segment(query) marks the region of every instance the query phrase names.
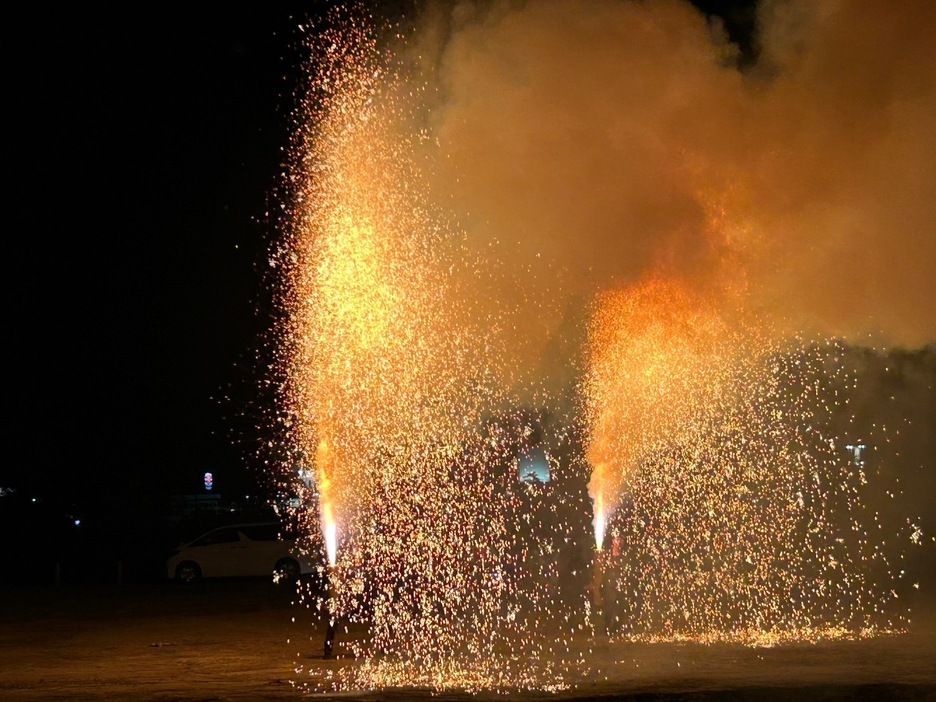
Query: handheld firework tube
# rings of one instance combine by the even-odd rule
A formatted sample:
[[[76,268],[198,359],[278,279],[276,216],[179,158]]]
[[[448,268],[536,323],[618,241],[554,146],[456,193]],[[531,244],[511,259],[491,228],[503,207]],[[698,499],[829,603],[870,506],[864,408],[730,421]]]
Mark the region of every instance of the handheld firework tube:
[[[331,565],[327,565],[325,571],[325,590],[326,598],[325,602],[326,628],[326,632],[324,644],[323,659],[327,660],[333,658],[333,654],[335,634],[335,620],[331,610],[332,591],[331,586]]]

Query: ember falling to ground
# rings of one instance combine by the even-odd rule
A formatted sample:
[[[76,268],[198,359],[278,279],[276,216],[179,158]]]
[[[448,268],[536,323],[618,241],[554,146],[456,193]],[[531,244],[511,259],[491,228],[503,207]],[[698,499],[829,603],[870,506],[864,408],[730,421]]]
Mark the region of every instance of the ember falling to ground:
[[[644,639],[736,640],[754,643],[874,633],[905,625],[905,612],[894,605],[903,582],[903,547],[923,538],[912,514],[889,527],[890,551],[862,491],[873,490],[860,459],[844,452],[841,417],[859,382],[845,344],[922,346],[936,339],[936,236],[936,53],[929,48],[936,14],[932,3],[761,2],[756,61],[744,60],[721,27],[685,2],[621,2],[460,3],[431,5],[412,28],[387,29],[352,12],[337,11],[328,28],[309,28],[309,80],[296,124],[286,198],[292,223],[272,257],[285,314],[278,344],[282,407],[277,417],[291,452],[286,464],[313,474],[298,509],[313,531],[339,535],[329,612],[370,623],[372,635],[333,686],[563,687],[584,661],[575,636],[596,627],[591,607],[600,607],[607,633]],[[546,486],[517,485],[513,462],[540,448],[555,476]],[[600,553],[581,555],[583,526],[593,523]],[[881,427],[864,441],[891,442]]]

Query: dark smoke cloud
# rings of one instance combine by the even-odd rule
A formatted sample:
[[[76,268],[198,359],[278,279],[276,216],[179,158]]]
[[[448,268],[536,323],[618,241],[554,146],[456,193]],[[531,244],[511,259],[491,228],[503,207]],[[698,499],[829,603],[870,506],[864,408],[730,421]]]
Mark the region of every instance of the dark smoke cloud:
[[[436,102],[428,114],[432,190],[439,203],[460,220],[472,258],[483,263],[476,294],[508,316],[504,327],[517,333],[519,353],[538,359],[542,345],[600,290],[632,284],[652,273],[673,276],[707,289],[745,289],[750,303],[781,328],[912,346],[936,341],[936,70],[936,4],[926,0],[886,3],[863,1],[770,0],[759,5],[758,59],[739,68],[738,51],[719,28],[686,1],[538,0],[534,2],[464,3],[430,12],[420,52],[431,73]]]

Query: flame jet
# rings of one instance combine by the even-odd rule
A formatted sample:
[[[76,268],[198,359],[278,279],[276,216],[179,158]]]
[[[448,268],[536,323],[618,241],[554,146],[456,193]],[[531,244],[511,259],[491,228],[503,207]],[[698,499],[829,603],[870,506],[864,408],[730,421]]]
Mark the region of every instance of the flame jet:
[[[334,453],[326,439],[322,439],[319,443],[315,456],[316,474],[316,482],[319,492],[319,499],[321,527],[324,539],[328,564],[333,567],[337,561],[337,528],[332,501],[330,476],[334,469],[335,458]]]
[[[692,432],[695,419],[722,393],[741,345],[712,302],[677,282],[654,276],[638,286],[600,294],[589,327],[588,351],[589,367],[584,383],[585,408],[589,427],[588,459],[593,469],[588,491],[593,501],[596,547],[601,548],[607,520],[614,511],[630,475],[645,460],[671,442]]]
[[[348,643],[355,657],[369,664],[342,672],[342,682],[355,689],[402,684],[490,686],[518,673],[500,658],[486,654],[501,641],[520,642],[519,621],[508,604],[517,597],[508,566],[512,546],[505,524],[509,498],[494,491],[485,465],[478,460],[484,438],[483,412],[498,404],[501,394],[488,361],[499,346],[484,317],[478,317],[467,294],[457,288],[461,279],[472,279],[454,233],[425,200],[418,137],[412,130],[418,106],[399,66],[387,65],[373,35],[340,25],[316,38],[315,82],[297,122],[291,177],[297,191],[290,208],[292,226],[273,262],[281,276],[283,316],[279,339],[284,415],[291,456],[313,456],[316,498],[328,559],[330,620],[368,621],[370,637]],[[341,552],[336,549],[340,524]]]

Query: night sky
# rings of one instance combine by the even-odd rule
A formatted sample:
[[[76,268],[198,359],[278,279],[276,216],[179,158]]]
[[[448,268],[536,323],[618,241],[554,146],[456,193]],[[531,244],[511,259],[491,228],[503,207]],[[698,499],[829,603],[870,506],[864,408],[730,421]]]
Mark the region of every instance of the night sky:
[[[265,322],[254,311],[265,299],[259,269],[271,230],[265,218],[287,136],[292,83],[296,79],[294,22],[289,15],[243,11],[140,14],[93,8],[79,11],[36,13],[5,41],[14,82],[6,103],[15,123],[6,134],[14,156],[13,230],[8,235],[8,299],[12,301],[11,369],[13,392],[6,482],[43,493],[115,494],[196,492],[205,469],[216,472],[218,489],[240,489],[250,482],[230,433],[241,431],[231,419],[246,398],[235,396],[251,384],[251,350]]]
[[[160,495],[199,492],[204,471],[214,472],[218,493],[252,491],[256,480],[243,456],[259,435],[239,415],[254,398],[253,351],[267,322],[268,295],[263,282],[267,246],[277,231],[265,213],[278,207],[274,190],[289,132],[292,92],[299,77],[299,19],[322,16],[325,2],[298,9],[150,10],[88,6],[59,11],[35,7],[9,26],[5,42],[8,183],[6,251],[7,347],[7,445],[0,483],[25,495],[51,496],[88,504],[102,496],[136,502]],[[704,11],[723,13],[734,36],[751,52],[752,2],[699,2]],[[390,16],[408,4],[397,1],[384,8]]]

